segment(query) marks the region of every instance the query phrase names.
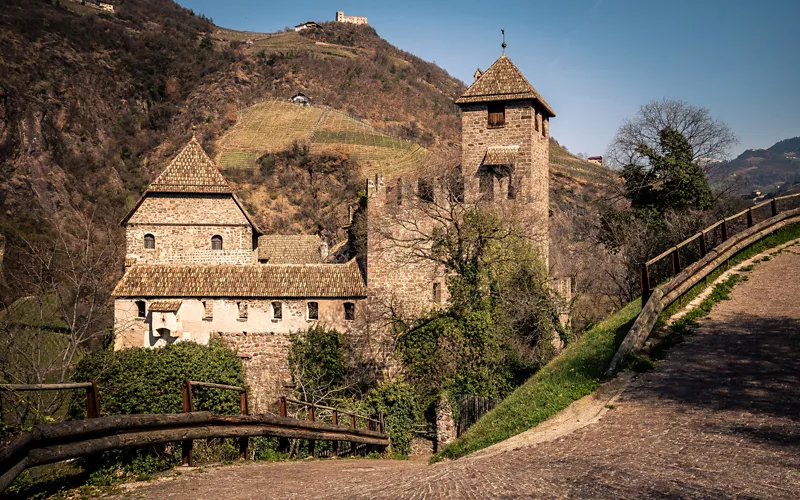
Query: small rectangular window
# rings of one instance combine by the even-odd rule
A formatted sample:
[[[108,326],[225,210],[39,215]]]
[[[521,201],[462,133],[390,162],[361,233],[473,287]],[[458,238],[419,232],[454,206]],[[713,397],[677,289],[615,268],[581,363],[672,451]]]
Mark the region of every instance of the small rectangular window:
[[[318,307],[318,303],[316,302],[308,302],[307,309],[308,307],[308,319],[311,320],[318,320],[319,316]]]
[[[272,302],[272,307],[273,319],[276,320],[281,320],[282,318],[282,303],[280,302]]]
[[[488,124],[489,128],[495,128],[504,127],[505,123],[505,104],[501,102],[502,103],[488,103]]]
[[[145,301],[141,300],[137,301],[136,300],[137,312],[137,317],[140,318],[145,318],[146,316],[146,305]]]
[[[238,310],[238,318],[241,319],[247,319],[248,317],[248,307],[247,303],[242,302],[238,302],[237,304]]]
[[[427,202],[433,203],[435,200],[434,185],[432,180],[428,179],[420,178],[418,181],[418,195],[421,200]]]
[[[344,305],[344,312],[345,320],[348,321],[353,321],[355,318],[355,304],[351,302],[345,302]]]
[[[442,299],[441,284],[437,282],[434,282],[433,285],[432,293],[433,297],[433,301],[437,303],[441,303]]]
[[[213,319],[213,302],[211,301],[204,301],[202,302],[204,309],[204,319],[209,320]]]

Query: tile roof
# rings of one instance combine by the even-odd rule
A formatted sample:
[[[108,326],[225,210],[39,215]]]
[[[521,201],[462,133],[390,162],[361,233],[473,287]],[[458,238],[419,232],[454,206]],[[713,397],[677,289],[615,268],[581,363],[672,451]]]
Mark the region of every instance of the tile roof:
[[[269,264],[310,264],[322,262],[322,257],[320,251],[320,247],[324,244],[318,235],[265,235],[258,238],[258,246],[259,260],[267,260]]]
[[[191,297],[241,297],[254,298],[305,297],[329,298],[366,297],[366,285],[355,259],[344,264],[236,265],[139,265],[128,269],[114,290],[113,297],[162,297],[166,298]]]
[[[467,90],[464,94],[455,101],[456,104],[461,104],[481,102],[502,101],[529,99],[538,101],[553,118],[555,114],[552,109],[507,56],[503,55],[494,62]]]
[[[232,193],[230,187],[214,163],[205,152],[195,137],[193,135],[191,139],[173,159],[167,167],[153,182],[147,189],[151,192],[205,193]]]
[[[484,164],[489,165],[514,165],[516,162],[519,150],[519,146],[515,145],[516,146],[496,146],[488,147],[486,155],[484,160]]]
[[[178,310],[183,302],[179,300],[166,300],[164,301],[152,301],[148,309],[152,312],[168,312],[177,313]]]

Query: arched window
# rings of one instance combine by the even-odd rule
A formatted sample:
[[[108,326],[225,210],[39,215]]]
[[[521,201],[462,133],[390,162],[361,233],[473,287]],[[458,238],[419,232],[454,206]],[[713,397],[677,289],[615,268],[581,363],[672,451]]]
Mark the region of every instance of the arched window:
[[[144,237],[144,248],[147,249],[155,249],[155,236],[151,234],[146,234]]]
[[[211,239],[211,244],[212,250],[222,250],[223,248],[223,240],[221,236],[219,235],[214,235]]]

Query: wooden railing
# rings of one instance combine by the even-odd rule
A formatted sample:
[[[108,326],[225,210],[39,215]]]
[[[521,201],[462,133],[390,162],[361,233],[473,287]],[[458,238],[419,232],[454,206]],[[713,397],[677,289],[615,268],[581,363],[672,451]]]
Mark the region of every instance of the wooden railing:
[[[790,224],[800,223],[800,207],[781,210],[780,202],[791,201],[793,205],[800,205],[800,193],[772,199],[756,205],[713,224],[697,234],[648,261],[642,265],[642,310],[615,354],[605,373],[606,378],[611,376],[627,356],[641,348],[650,334],[663,310],[739,252],[761,239]],[[651,285],[652,278],[651,269],[668,257],[672,260],[672,277],[653,289]],[[681,251],[689,247],[693,241],[698,241],[698,247],[701,257],[687,266],[683,266]],[[755,211],[770,206],[771,215],[757,222]],[[719,229],[719,242],[715,245],[708,245],[709,234]],[[746,227],[736,231],[736,221]]]
[[[182,455],[184,463],[191,464],[191,444],[193,440],[209,438],[239,438],[240,457],[246,458],[247,438],[257,436],[277,437],[282,443],[292,439],[307,440],[311,443],[318,441],[330,441],[334,443],[349,442],[354,451],[357,444],[363,444],[381,452],[389,445],[389,437],[384,431],[382,420],[377,420],[353,413],[284,398],[280,400],[281,416],[265,414],[247,415],[247,391],[241,387],[186,380],[184,384],[184,414],[156,414],[118,415],[34,426],[31,431],[14,434],[0,442],[0,494],[4,491],[18,475],[28,468],[86,456],[116,449],[140,447],[182,441]],[[205,387],[238,391],[242,394],[240,399],[242,415],[222,416],[203,411],[192,411],[192,387]],[[5,385],[0,387],[6,390],[51,390],[84,389],[92,392],[92,406],[99,416],[96,384],[91,383],[26,386],[18,385]],[[309,421],[287,417],[286,404],[291,403],[311,406]],[[314,407],[334,410],[336,416],[333,423],[317,422],[314,418]],[[338,425],[338,414],[351,416],[349,426]],[[368,428],[359,429],[356,425],[356,418],[366,419]],[[374,423],[378,423],[378,428],[372,429]]]
[[[12,392],[45,391],[77,390],[86,389],[86,404],[87,418],[96,418],[100,416],[100,409],[96,383],[93,379],[92,381],[83,383],[42,384],[0,384],[0,391]]]

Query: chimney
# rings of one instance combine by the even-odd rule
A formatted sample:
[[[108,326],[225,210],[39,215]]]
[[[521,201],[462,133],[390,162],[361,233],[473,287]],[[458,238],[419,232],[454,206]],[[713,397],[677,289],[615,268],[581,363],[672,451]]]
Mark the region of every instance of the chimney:
[[[474,76],[474,80],[476,81],[482,76],[483,72],[479,67],[475,72],[473,76]]]

